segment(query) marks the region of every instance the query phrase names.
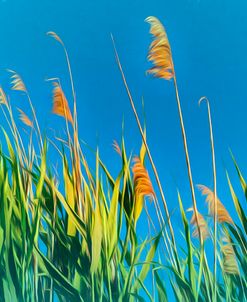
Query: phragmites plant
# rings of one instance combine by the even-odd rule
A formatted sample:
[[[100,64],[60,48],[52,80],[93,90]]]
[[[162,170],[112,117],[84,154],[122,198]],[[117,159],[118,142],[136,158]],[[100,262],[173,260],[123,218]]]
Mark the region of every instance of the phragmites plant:
[[[192,207],[186,210],[179,191],[177,204],[181,218],[183,245],[179,246],[177,238],[178,231],[174,229],[173,217],[161,183],[158,171],[153,159],[145,128],[141,122],[122,67],[113,37],[112,38],[116,59],[140,133],[142,141],[138,155],[128,155],[123,136],[121,143],[113,142],[118,170],[116,178],[106,166],[98,149],[91,153],[79,139],[75,87],[68,52],[62,39],[54,32],[47,32],[63,48],[68,69],[72,98],[66,98],[63,88],[66,84],[58,78],[48,79],[52,81],[51,94],[51,108],[55,118],[62,118],[66,129],[64,136],[42,134],[34,107],[26,84],[15,71],[9,70],[11,89],[25,96],[29,109],[17,108],[5,90],[0,86],[0,106],[7,125],[2,126],[3,136],[0,159],[0,301],[28,302],[35,301],[82,301],[87,302],[164,301],[246,301],[247,293],[246,269],[247,265],[247,222],[246,209],[237,196],[228,174],[227,178],[233,202],[239,221],[228,211],[223,199],[218,198],[216,188],[216,167],[211,113],[208,99],[204,96],[199,102],[205,101],[207,105],[212,155],[212,167],[214,182],[213,190],[203,185],[197,186],[206,200],[209,215],[204,215],[198,209],[192,174],[182,111],[171,48],[165,28],[156,17],[148,17],[152,39],[147,58],[152,65],[147,73],[157,78],[172,81],[174,84],[191,193]],[[232,158],[246,199],[247,185],[234,158]],[[55,150],[58,161],[57,169],[50,163],[50,148]],[[89,166],[88,156],[93,157],[95,164]],[[24,133],[28,133],[28,139],[24,139],[20,122],[24,128]]]

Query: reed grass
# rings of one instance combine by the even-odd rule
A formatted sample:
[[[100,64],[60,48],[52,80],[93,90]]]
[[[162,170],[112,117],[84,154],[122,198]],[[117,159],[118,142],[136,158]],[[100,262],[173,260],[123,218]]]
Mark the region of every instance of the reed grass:
[[[119,173],[115,179],[102,160],[98,149],[88,154],[80,143],[78,135],[78,128],[75,90],[68,52],[62,39],[54,32],[47,33],[62,45],[68,67],[73,100],[67,99],[62,89],[63,85],[58,78],[53,79],[53,113],[65,119],[66,137],[50,137],[41,134],[37,116],[26,86],[20,75],[11,71],[12,88],[25,94],[32,113],[31,118],[22,108],[18,108],[19,115],[15,115],[13,109],[15,105],[4,90],[0,87],[0,106],[6,122],[1,129],[3,137],[0,156],[0,301],[99,301],[103,302],[116,301],[246,301],[247,293],[246,271],[247,267],[247,218],[246,214],[247,186],[243,175],[233,157],[233,162],[239,182],[243,190],[242,202],[237,195],[227,172],[227,178],[231,197],[238,217],[238,221],[233,220],[231,215],[217,195],[216,186],[216,170],[211,112],[208,100],[204,97],[207,102],[212,154],[212,166],[214,177],[214,186],[213,191],[204,185],[199,187],[206,198],[209,215],[205,216],[198,212],[196,201],[182,111],[179,97],[170,45],[164,27],[156,17],[146,19],[151,25],[151,32],[155,38],[149,50],[149,58],[155,65],[148,71],[156,77],[174,81],[181,128],[193,205],[192,210],[192,220],[188,220],[181,193],[177,193],[179,210],[181,215],[183,241],[176,240],[177,233],[173,229],[172,218],[156,166],[152,157],[145,130],[138,114],[114,43],[116,59],[140,133],[142,141],[138,155],[132,155],[126,150],[123,136],[121,146],[115,141],[113,145],[113,152],[117,152],[119,159]],[[56,151],[61,168],[57,172],[49,163],[51,147]],[[17,125],[21,122],[30,136],[29,140],[23,140],[23,133]],[[95,166],[88,166],[88,156],[95,158]],[[150,161],[153,174],[148,171],[147,159]],[[147,226],[140,234],[140,223]],[[152,208],[157,217],[150,215]],[[212,263],[209,252],[214,255]],[[73,111],[69,108],[73,103]]]

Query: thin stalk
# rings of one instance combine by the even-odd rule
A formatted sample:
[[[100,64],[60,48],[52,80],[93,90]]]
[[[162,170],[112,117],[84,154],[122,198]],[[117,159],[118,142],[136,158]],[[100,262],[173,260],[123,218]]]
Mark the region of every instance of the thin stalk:
[[[161,213],[161,209],[160,209],[158,201],[156,196],[155,195],[154,202],[156,212],[160,227],[162,231],[162,238],[163,238],[166,249],[171,262],[173,265],[176,264],[176,259],[174,258],[174,254],[172,253],[172,249],[170,252],[169,246],[166,240],[166,238],[169,238],[168,235],[167,229],[164,227],[164,231],[163,233],[162,227],[165,226],[165,222],[163,216],[158,213]],[[164,233],[165,232],[166,237],[165,236],[164,236]]]
[[[94,273],[92,273],[91,276],[91,285],[92,283],[91,288],[91,301],[94,302],[95,302],[95,299],[94,286],[95,288],[94,283]]]
[[[63,109],[65,113],[65,117],[66,131],[68,142],[70,153],[71,164],[72,162],[73,164],[73,157],[72,153],[73,149],[73,144],[69,129],[68,115],[67,110],[65,106],[65,104],[63,101]],[[60,88],[62,89],[61,82],[60,84],[60,79],[57,79],[58,83]],[[64,44],[63,47],[65,50],[66,51]],[[67,56],[66,57],[67,59]]]
[[[33,116],[33,118],[34,118],[38,133],[38,134],[40,141],[41,150],[43,150],[43,145],[41,133],[39,125],[37,118],[36,113],[34,108],[30,97],[27,91],[26,93],[30,106]]]
[[[173,228],[171,223],[170,218],[169,212],[164,194],[162,187],[156,167],[152,158],[150,150],[146,140],[144,132],[141,125],[139,117],[136,110],[135,105],[126,80],[122,67],[118,54],[113,37],[111,35],[112,39],[113,45],[116,58],[119,69],[126,89],[131,106],[134,114],[142,139],[147,151],[148,156],[152,167],[155,177],[160,193],[162,201],[165,211],[170,231],[171,234],[173,247],[176,254],[177,254],[176,244],[175,239]]]
[[[74,158],[72,164],[75,168],[75,174],[72,174],[75,176],[76,184],[76,191],[78,202],[79,215],[82,219],[83,215],[82,200],[82,191],[81,184],[82,176],[80,164],[79,151],[78,129],[77,113],[76,104],[76,93],[75,93],[73,77],[70,62],[68,53],[66,47],[64,43],[55,33],[50,32],[47,34],[49,34],[54,38],[62,45],[65,55],[68,69],[69,73],[71,87],[73,98],[73,121],[74,143],[73,148],[74,154]]]
[[[7,116],[4,111],[2,106],[1,106],[5,117],[7,121],[12,133],[14,137],[17,151],[19,156],[17,157],[20,159],[20,163],[24,166],[23,162],[25,161],[26,155],[22,140],[15,122],[15,120],[13,116],[12,108],[10,103],[9,100],[6,104],[7,109],[10,117],[10,122],[7,117]]]
[[[197,206],[196,200],[194,187],[191,169],[189,154],[188,150],[186,134],[184,125],[182,112],[180,100],[178,91],[177,82],[175,74],[175,70],[174,72],[174,76],[173,78],[174,80],[174,84],[175,88],[176,98],[179,114],[180,123],[182,134],[183,141],[185,153],[186,161],[190,186],[194,211],[196,220],[201,246],[203,244],[203,240],[201,232],[199,225],[198,211]],[[174,66],[173,69],[174,71]]]
[[[77,190],[79,209],[80,217],[83,217],[82,201],[81,182],[81,171],[80,166],[79,151],[78,130],[77,112],[76,105],[76,93],[75,93],[73,77],[70,62],[68,53],[64,43],[61,40],[61,43],[63,47],[65,55],[69,73],[72,92],[73,98],[73,120],[74,140],[74,150],[76,178],[76,192]]]
[[[57,200],[54,188],[55,186],[54,182],[52,180],[52,192],[54,204],[52,224],[53,229],[55,229],[55,225],[57,209]],[[52,263],[54,260],[54,256],[55,240],[55,236],[53,232],[52,233],[52,238],[51,253],[51,257]],[[54,292],[53,288],[54,288],[53,280],[51,277],[50,288],[50,292],[49,301],[52,302],[54,298]]]
[[[189,154],[187,143],[186,133],[184,125],[182,111],[180,101],[177,84],[174,66],[173,64],[174,75],[173,80],[174,78],[174,84],[175,88],[176,98],[179,114],[180,124],[181,128],[184,147],[186,160],[187,169],[191,192],[192,197],[193,207],[197,225],[200,243],[201,249],[200,258],[201,256],[201,262],[204,258],[205,263],[207,263],[207,261],[204,248],[204,243],[199,223],[198,211],[197,206],[195,194],[194,186],[191,169]],[[198,290],[197,293],[199,293]],[[204,275],[205,277],[205,272]],[[198,300],[198,295],[197,298]]]
[[[73,105],[74,114],[73,112],[74,118],[74,130],[78,130],[77,118],[76,101],[76,96],[75,92],[74,85],[73,77],[71,67],[68,53],[66,48],[65,45],[61,39],[61,44],[63,47],[66,58],[66,60],[68,68],[70,78],[71,88],[73,97],[73,101],[74,107]]]
[[[216,171],[215,152],[214,145],[214,141],[212,123],[210,105],[209,101],[205,96],[201,98],[200,97],[199,104],[204,100],[206,101],[207,105],[208,113],[208,117],[210,132],[211,151],[212,153],[212,167],[213,171],[214,189],[214,289],[213,300],[216,301],[217,295],[217,192]]]

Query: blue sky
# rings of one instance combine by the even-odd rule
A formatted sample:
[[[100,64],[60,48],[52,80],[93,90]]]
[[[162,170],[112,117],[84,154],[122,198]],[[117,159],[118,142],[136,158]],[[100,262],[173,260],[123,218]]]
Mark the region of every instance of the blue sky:
[[[177,208],[176,187],[180,190],[186,207],[191,206],[191,200],[174,91],[172,82],[150,78],[145,73],[150,66],[146,58],[150,41],[149,26],[143,21],[147,16],[154,15],[162,21],[166,28],[172,49],[187,134],[193,174],[195,183],[202,183],[208,186],[213,186],[207,115],[205,104],[198,108],[198,99],[205,94],[211,102],[216,149],[218,173],[218,188],[219,196],[228,209],[232,209],[230,195],[225,176],[225,168],[229,169],[235,178],[228,150],[229,146],[235,155],[242,170],[246,172],[246,108],[247,92],[246,88],[247,52],[247,1],[213,0],[139,0],[63,1],[6,0],[0,2],[0,34],[1,38],[0,57],[0,77],[3,88],[8,89],[9,76],[5,68],[15,69],[22,77],[30,93],[43,129],[51,127],[60,131],[63,126],[62,118],[51,116],[51,83],[45,82],[46,78],[59,77],[68,98],[71,97],[68,74],[63,52],[58,43],[46,36],[46,31],[55,31],[63,40],[67,47],[70,57],[77,95],[80,137],[93,147],[99,145],[101,156],[105,162],[115,173],[119,164],[118,156],[113,153],[111,144],[114,138],[120,141],[122,118],[125,122],[125,138],[128,150],[137,153],[141,140],[115,60],[110,34],[114,35],[116,43],[125,73],[137,107],[141,114],[141,98],[144,97],[148,139],[166,194],[169,207],[172,211]],[[11,92],[12,104],[24,109],[27,108],[25,100],[17,93]],[[202,212],[207,212],[202,198],[197,194]],[[180,216],[174,212],[174,224],[180,226]]]

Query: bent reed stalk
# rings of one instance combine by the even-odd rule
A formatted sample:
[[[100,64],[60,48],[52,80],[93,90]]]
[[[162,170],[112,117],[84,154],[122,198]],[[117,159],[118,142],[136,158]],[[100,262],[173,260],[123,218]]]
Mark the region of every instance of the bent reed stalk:
[[[173,228],[171,223],[170,216],[165,197],[158,173],[155,165],[148,145],[145,136],[144,132],[142,128],[138,114],[136,110],[134,102],[130,91],[125,77],[116,47],[114,39],[112,35],[111,36],[112,40],[115,54],[117,63],[123,80],[124,85],[126,89],[131,106],[138,126],[142,139],[143,142],[146,148],[149,159],[154,173],[157,184],[159,189],[166,215],[166,217],[171,235],[172,239],[172,245],[175,252],[176,265],[178,270],[180,271],[180,267],[179,265],[177,249],[176,244]],[[166,227],[164,226],[165,231],[166,231]],[[162,211],[160,216],[162,217]],[[168,238],[169,242],[169,236],[167,236]]]
[[[214,141],[213,132],[212,121],[211,116],[210,103],[207,97],[204,96],[200,98],[198,102],[200,107],[200,105],[202,101],[206,101],[207,106],[208,118],[210,134],[211,153],[212,155],[212,165],[214,188],[214,289],[213,300],[216,301],[217,295],[217,216],[218,212],[217,205],[217,187],[216,166],[215,154]]]

